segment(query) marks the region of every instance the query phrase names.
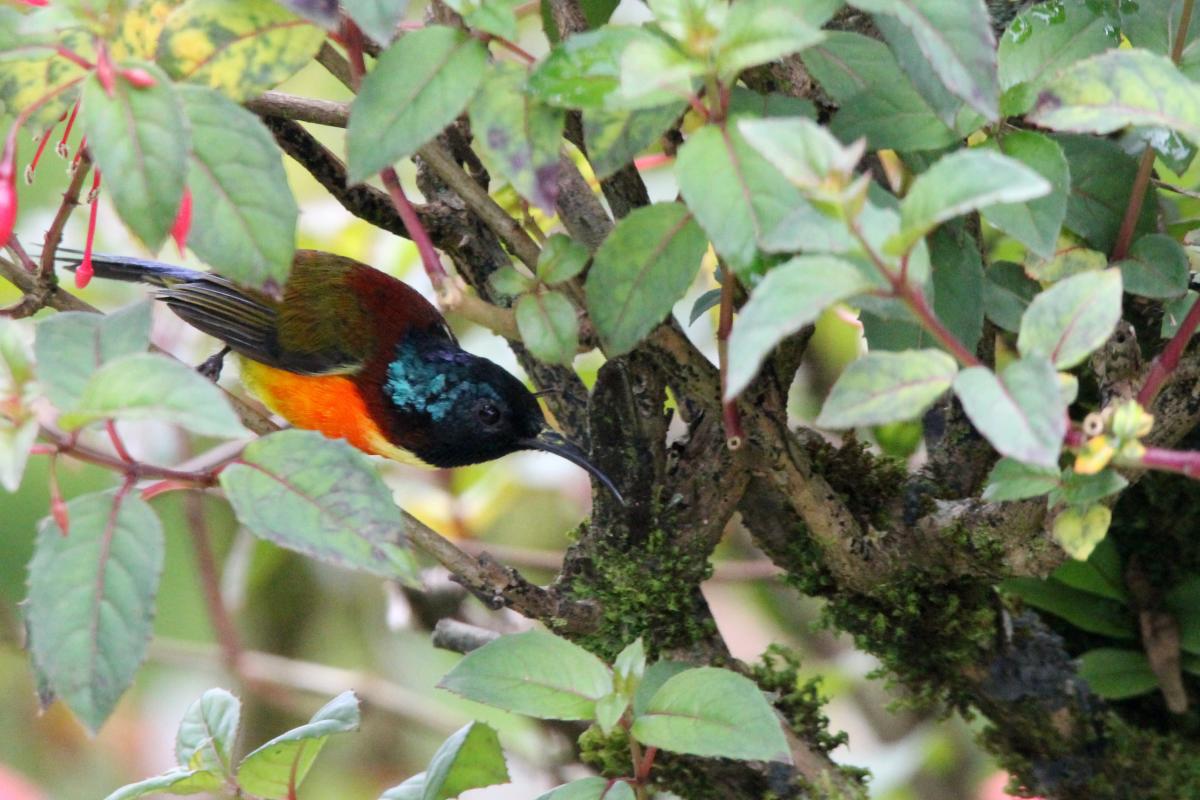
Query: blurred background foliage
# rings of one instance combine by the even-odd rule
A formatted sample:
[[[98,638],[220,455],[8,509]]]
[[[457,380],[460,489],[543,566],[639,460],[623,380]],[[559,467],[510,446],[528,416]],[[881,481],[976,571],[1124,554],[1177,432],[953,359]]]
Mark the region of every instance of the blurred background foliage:
[[[47,459],[34,458],[17,493],[0,497],[0,731],[0,800],[89,800],[173,765],[173,733],[185,709],[206,687],[226,686],[243,699],[243,751],[303,721],[326,700],[350,687],[364,700],[362,732],[331,741],[299,793],[306,798],[370,798],[423,768],[443,738],[473,717],[498,727],[515,783],[471,792],[465,798],[529,798],[580,773],[568,737],[554,728],[460,700],[432,687],[459,657],[430,645],[425,604],[374,578],[329,567],[237,532],[229,506],[213,495],[194,501],[176,492],[152,500],[166,527],[167,553],[149,662],[98,737],[92,740],[60,704],[41,715],[21,639],[19,611],[36,527],[49,505]],[[903,696],[870,676],[876,661],[820,626],[820,603],[783,586],[734,522],[717,555],[719,565],[704,591],[734,656],[753,663],[772,642],[794,649],[802,660],[801,681],[819,678],[833,730],[849,734],[834,758],[871,770],[871,796],[883,800],[999,800],[1005,779],[973,741],[979,722],[906,711]],[[451,472],[429,473],[382,461],[381,472],[404,509],[475,550],[488,549],[535,580],[551,578],[572,530],[588,512],[590,488],[584,473],[551,456],[526,453]],[[301,210],[298,244],[362,259],[432,295],[413,245],[351,216],[292,161],[284,161]],[[793,409],[798,418],[811,417],[838,372],[859,350],[858,324],[849,310],[824,317],[793,392]],[[244,651],[244,670],[261,681],[247,686],[226,669],[197,576],[197,556],[186,527],[198,521],[208,527],[222,574],[222,590]],[[29,242],[48,224],[62,189],[61,162],[48,153],[31,186],[21,185],[22,227]],[[154,343],[196,364],[212,353],[215,345],[160,306],[154,308]],[[141,423],[120,428],[134,455],[162,463],[185,457],[186,440],[167,427]],[[64,458],[58,471],[67,498],[113,485],[111,472]],[[280,88],[301,95],[348,101],[345,88],[314,63]],[[520,373],[516,361],[498,337],[452,319],[464,346]],[[95,280],[80,297],[108,311],[143,298],[142,287]],[[96,248],[98,252],[133,253],[138,250],[108,205],[101,202]],[[529,624],[514,615],[489,611],[473,598],[458,598],[464,618],[502,631],[517,630]],[[696,298],[716,285],[711,259],[675,313],[685,324]],[[644,173],[653,199],[672,199],[677,192],[668,168]],[[523,16],[521,45],[537,55],[547,49],[535,14]],[[700,347],[712,349],[715,308],[687,328]],[[580,356],[575,365],[589,385],[601,362],[596,353]],[[342,152],[342,130],[313,126],[312,131],[336,152]],[[74,215],[64,243],[81,246],[86,215]],[[1180,219],[1200,218],[1200,200],[1180,199]],[[627,0],[614,17],[634,19],[645,10]],[[12,286],[0,283],[0,305],[18,299]],[[996,259],[1021,257],[997,240]],[[222,385],[239,392],[235,370],[228,369]],[[454,595],[445,573],[433,578]]]

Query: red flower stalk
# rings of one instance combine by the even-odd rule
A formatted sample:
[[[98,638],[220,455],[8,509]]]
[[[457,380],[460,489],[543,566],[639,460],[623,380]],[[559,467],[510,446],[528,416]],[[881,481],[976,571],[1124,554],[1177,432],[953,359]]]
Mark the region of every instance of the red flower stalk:
[[[53,133],[54,128],[52,127],[45,131],[40,140],[37,149],[33,158],[26,168],[24,175],[27,184],[32,184],[35,170],[50,138]]]
[[[78,165],[87,144],[87,140],[86,135],[81,138],[81,140],[71,164],[71,171],[73,171]]]
[[[75,286],[81,290],[87,286],[94,274],[92,259],[93,246],[97,215],[98,197],[101,175],[99,168],[94,173],[93,183],[88,199],[90,205],[88,226],[82,262],[75,272]]]
[[[96,76],[109,98],[114,97],[115,85],[115,75],[114,68],[106,48],[102,46],[99,50],[97,57],[96,68]]]
[[[185,186],[181,199],[178,211],[170,232],[172,238],[176,244],[181,258],[184,253],[192,219],[192,196],[189,188]]]
[[[14,229],[18,203],[16,182],[15,178],[17,147],[16,138],[17,128],[15,125],[8,133],[3,152],[0,156],[0,248],[7,245]]]
[[[79,102],[77,101],[70,112],[64,131],[60,140],[56,147],[56,151],[61,158],[67,158],[68,154],[68,149],[67,142],[72,131],[79,108]]]

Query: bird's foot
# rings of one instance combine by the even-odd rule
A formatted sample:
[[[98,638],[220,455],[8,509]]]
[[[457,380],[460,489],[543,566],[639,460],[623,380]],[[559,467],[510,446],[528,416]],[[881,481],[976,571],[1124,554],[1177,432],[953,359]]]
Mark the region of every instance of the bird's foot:
[[[201,375],[215,383],[219,380],[222,371],[224,358],[231,350],[227,345],[218,352],[201,363],[196,369]]]

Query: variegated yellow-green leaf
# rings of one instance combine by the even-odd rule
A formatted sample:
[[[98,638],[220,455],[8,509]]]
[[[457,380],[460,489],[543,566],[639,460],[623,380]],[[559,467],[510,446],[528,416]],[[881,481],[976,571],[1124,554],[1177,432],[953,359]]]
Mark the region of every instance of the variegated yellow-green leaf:
[[[188,0],[168,17],[158,45],[158,62],[174,77],[206,84],[239,101],[252,97],[290,77],[312,59],[324,40],[326,32],[270,0]]]
[[[53,124],[79,97],[79,82],[85,75],[85,71],[71,61],[55,56],[52,48],[45,45],[44,38],[21,35],[12,40],[0,40],[0,119],[12,116],[28,108],[43,97],[51,96],[32,113],[28,124],[32,130]],[[61,43],[86,58],[94,58],[94,52],[90,39],[81,30],[63,33]]]
[[[121,17],[116,36],[110,44],[110,52],[115,60],[139,59],[144,60],[153,60],[156,54],[159,38],[169,15],[181,4],[181,0],[151,0],[126,11]]]

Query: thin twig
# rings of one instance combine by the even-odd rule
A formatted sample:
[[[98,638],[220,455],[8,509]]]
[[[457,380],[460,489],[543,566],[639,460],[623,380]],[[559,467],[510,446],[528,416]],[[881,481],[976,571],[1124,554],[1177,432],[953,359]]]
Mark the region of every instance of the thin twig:
[[[427,693],[418,692],[375,675],[257,651],[242,651],[238,664],[238,675],[253,689],[265,686],[314,694],[328,699],[352,687],[359,696],[373,707],[404,719],[413,721],[433,731],[447,733],[459,727],[465,719],[462,714],[432,701]],[[224,663],[219,649],[212,646],[155,637],[150,647],[150,657],[159,662],[192,669]],[[276,701],[277,697],[268,695],[266,699]]]
[[[54,274],[55,259],[65,226],[75,208],[79,205],[79,197],[92,166],[90,154],[84,147],[73,169],[71,177],[58,209],[44,236],[41,254],[41,274],[45,279]]]
[[[1200,323],[1200,300],[1196,300],[1163,351],[1155,358],[1149,371],[1137,396],[1137,401],[1145,408],[1149,409],[1154,400],[1171,375],[1175,371],[1190,340]]]
[[[232,619],[224,603],[218,569],[211,543],[207,521],[203,507],[203,498],[199,493],[191,492],[184,499],[186,514],[194,550],[199,581],[212,628],[221,650],[224,666],[233,674],[239,674],[242,655],[240,638]]]

